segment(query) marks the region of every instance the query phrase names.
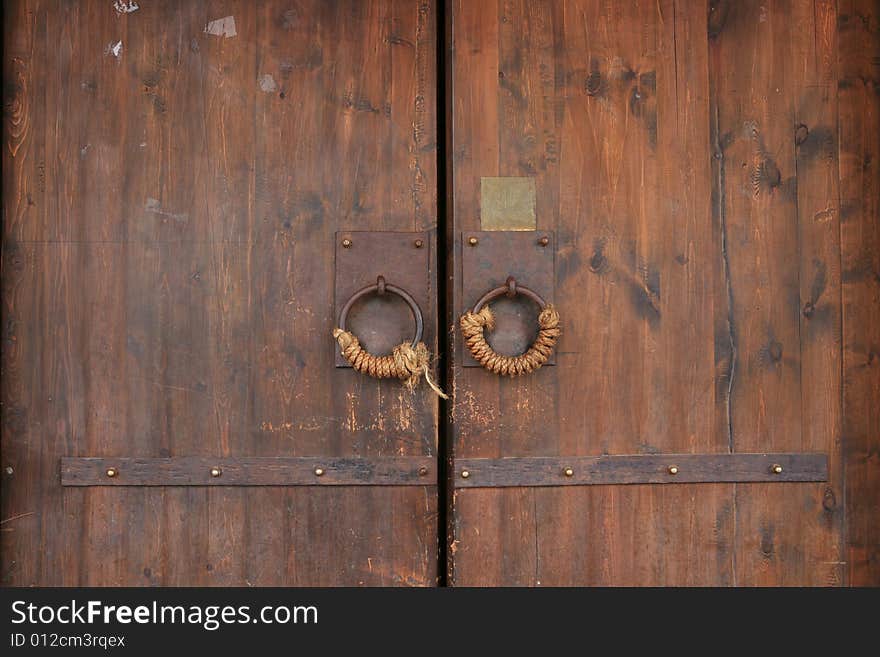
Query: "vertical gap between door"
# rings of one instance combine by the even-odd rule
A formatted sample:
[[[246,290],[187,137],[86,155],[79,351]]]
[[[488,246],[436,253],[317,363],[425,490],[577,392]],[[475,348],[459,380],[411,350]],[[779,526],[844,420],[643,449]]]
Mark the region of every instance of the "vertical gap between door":
[[[438,373],[441,387],[451,395],[453,356],[451,352],[451,335],[448,330],[451,321],[452,299],[452,265],[453,249],[451,208],[447,202],[452,196],[451,160],[448,156],[451,144],[450,116],[451,78],[448,74],[451,55],[451,23],[448,23],[451,14],[446,5],[448,0],[436,0],[436,17],[437,43],[436,47],[437,111],[437,240],[438,322]],[[438,586],[448,586],[451,567],[448,545],[452,537],[452,494],[449,473],[449,465],[451,458],[451,425],[452,399],[448,400],[439,399],[438,438],[437,458],[438,462]]]

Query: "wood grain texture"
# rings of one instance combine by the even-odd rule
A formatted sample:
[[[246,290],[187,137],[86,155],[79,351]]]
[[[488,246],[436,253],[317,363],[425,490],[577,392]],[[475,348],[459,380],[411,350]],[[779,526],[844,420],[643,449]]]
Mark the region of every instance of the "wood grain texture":
[[[369,458],[333,457],[277,457],[198,457],[134,458],[66,457],[61,459],[61,485],[66,486],[338,486],[384,486],[407,485],[424,486],[436,478],[434,457],[391,457]]]
[[[685,483],[826,481],[828,477],[828,460],[825,454],[641,454],[637,455],[607,455],[591,457],[508,457],[497,459],[456,459],[455,486],[459,488],[511,487],[526,486],[569,486],[625,484],[680,484]]]
[[[393,0],[322,2],[150,2],[123,16],[108,2],[51,3],[23,0],[5,3],[4,89],[3,400],[3,466],[13,470],[3,478],[3,584],[188,585],[433,585],[437,573],[436,496],[433,486],[396,488],[61,488],[60,457],[436,457],[436,397],[423,389],[410,395],[395,382],[378,382],[333,367],[333,235],[338,230],[434,231],[436,206],[435,15],[433,3]],[[233,16],[237,35],[225,37],[205,33],[207,21]],[[429,298],[436,297],[435,272],[428,271]]]
[[[453,4],[454,91],[453,112],[455,223],[462,231],[480,228],[472,189],[481,175],[532,175],[536,178],[538,228],[557,231],[556,302],[564,321],[555,367],[511,383],[473,370],[455,371],[455,458],[678,452],[727,452],[729,444],[716,415],[715,354],[716,279],[721,275],[720,249],[710,218],[709,82],[705,6],[641,3],[606,5],[590,2],[498,3],[479,3],[482,16],[470,2]],[[732,582],[732,487],[720,483],[699,488],[592,488],[457,491],[455,499],[454,584],[723,584]],[[482,132],[484,116],[499,113],[498,133],[502,147],[490,150],[496,135]]]
[[[842,256],[843,344],[843,453],[846,478],[845,502],[846,514],[846,549],[845,556],[850,585],[880,586],[880,417],[880,167],[880,94],[880,5],[869,1],[840,1],[837,23],[839,50],[837,63],[839,110],[838,114],[840,179],[840,236]]]
[[[843,198],[857,199],[863,223],[875,222],[872,170],[853,155],[852,190],[845,190],[843,152],[864,148],[868,122],[855,120],[850,145],[838,144],[838,122],[857,105],[873,100],[868,40],[877,40],[871,11],[858,10],[862,44],[852,98],[838,92],[839,12],[834,1],[602,3],[586,0],[500,1],[485,3],[451,2],[453,215],[456,230],[480,230],[478,185],[481,176],[534,176],[538,229],[557,231],[556,303],[565,319],[556,367],[510,383],[453,363],[455,472],[472,459],[678,453],[730,454],[772,451],[827,453],[830,478],[823,484],[722,483],[691,486],[562,487],[455,490],[451,582],[466,585],[565,584],[836,585],[848,583],[846,547],[849,508],[858,505],[863,564],[877,539],[869,503],[851,501],[850,461],[858,462],[860,496],[874,485],[869,466],[873,433],[859,416],[850,439],[842,404],[846,333],[841,331],[841,292],[847,269],[840,264]],[[862,340],[874,328],[872,277],[856,293]],[[851,394],[855,409],[868,407],[873,379],[863,371]],[[451,268],[458,274],[464,248],[457,245]],[[862,261],[870,262],[875,247],[858,247]],[[843,456],[843,438],[859,447]]]
[[[838,447],[839,371],[833,356],[828,363],[816,358],[817,351],[838,349],[839,285],[826,290],[838,269],[828,255],[834,248],[834,225],[813,227],[809,204],[833,208],[834,186],[827,185],[827,173],[837,168],[833,151],[818,145],[827,116],[807,117],[823,94],[815,79],[822,76],[821,62],[834,41],[827,38],[831,23],[817,24],[813,3],[755,3],[719,3],[710,7],[710,62],[712,129],[718,151],[716,213],[722,234],[729,339],[731,350],[727,411],[728,433],[732,450],[778,449],[835,451]],[[841,514],[826,502],[826,486],[804,486],[792,494],[760,486],[738,486],[735,490],[737,582],[746,585],[818,584],[831,585],[843,582],[839,548]],[[797,146],[803,121],[813,124],[813,140]],[[802,311],[811,298],[818,313],[807,319]]]

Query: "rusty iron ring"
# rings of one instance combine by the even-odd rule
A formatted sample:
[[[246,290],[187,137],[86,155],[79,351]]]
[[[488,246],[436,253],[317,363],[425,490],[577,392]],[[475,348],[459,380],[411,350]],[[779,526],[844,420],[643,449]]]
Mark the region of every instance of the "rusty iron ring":
[[[516,279],[512,276],[507,278],[505,285],[500,286],[491,290],[482,296],[475,304],[471,312],[476,314],[489,302],[504,295],[512,298],[520,294],[532,300],[539,306],[540,310],[544,310],[547,306],[546,302],[540,295],[528,288],[517,284]]]
[[[376,284],[365,287],[355,292],[344,305],[340,313],[338,327],[347,332],[346,324],[349,311],[358,300],[370,294],[375,293],[379,296],[383,296],[387,293],[392,293],[403,299],[412,313],[415,325],[415,333],[411,345],[413,349],[421,342],[423,334],[423,318],[421,310],[415,299],[404,289],[386,282],[383,276],[378,276]]]

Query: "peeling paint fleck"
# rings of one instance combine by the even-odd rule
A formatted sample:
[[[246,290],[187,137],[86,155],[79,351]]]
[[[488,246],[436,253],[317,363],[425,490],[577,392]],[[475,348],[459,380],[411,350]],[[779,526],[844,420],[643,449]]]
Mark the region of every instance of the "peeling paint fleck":
[[[234,16],[228,16],[226,17],[210,21],[206,26],[204,30],[206,34],[228,38],[235,37],[237,34]]]
[[[132,13],[139,10],[139,6],[136,1],[130,0],[116,0],[113,5],[117,12],[124,14]]]
[[[188,220],[188,215],[185,213],[174,213],[162,208],[160,200],[153,198],[146,198],[145,211],[164,217],[169,218],[179,223],[186,223]]]
[[[268,93],[272,93],[277,91],[277,85],[272,75],[270,74],[263,74],[258,80],[259,86],[262,91]]]
[[[105,55],[112,55],[118,59],[121,55],[123,50],[123,42],[120,40],[115,43],[112,42],[107,45],[104,50]]]

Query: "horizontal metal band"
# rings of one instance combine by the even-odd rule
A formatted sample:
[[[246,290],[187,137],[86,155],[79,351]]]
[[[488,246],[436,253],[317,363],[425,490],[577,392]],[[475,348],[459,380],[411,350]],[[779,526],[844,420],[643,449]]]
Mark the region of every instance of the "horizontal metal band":
[[[525,457],[490,459],[476,458],[455,460],[455,488],[633,484],[713,483],[728,482],[801,482],[827,480],[828,460],[826,454],[810,453],[778,453],[774,454],[688,454],[612,455],[569,457]]]
[[[388,486],[435,485],[437,473],[436,458],[428,456],[363,458],[357,457],[187,457],[165,458],[121,458],[66,457],[61,459],[61,483],[65,486],[339,486]]]

